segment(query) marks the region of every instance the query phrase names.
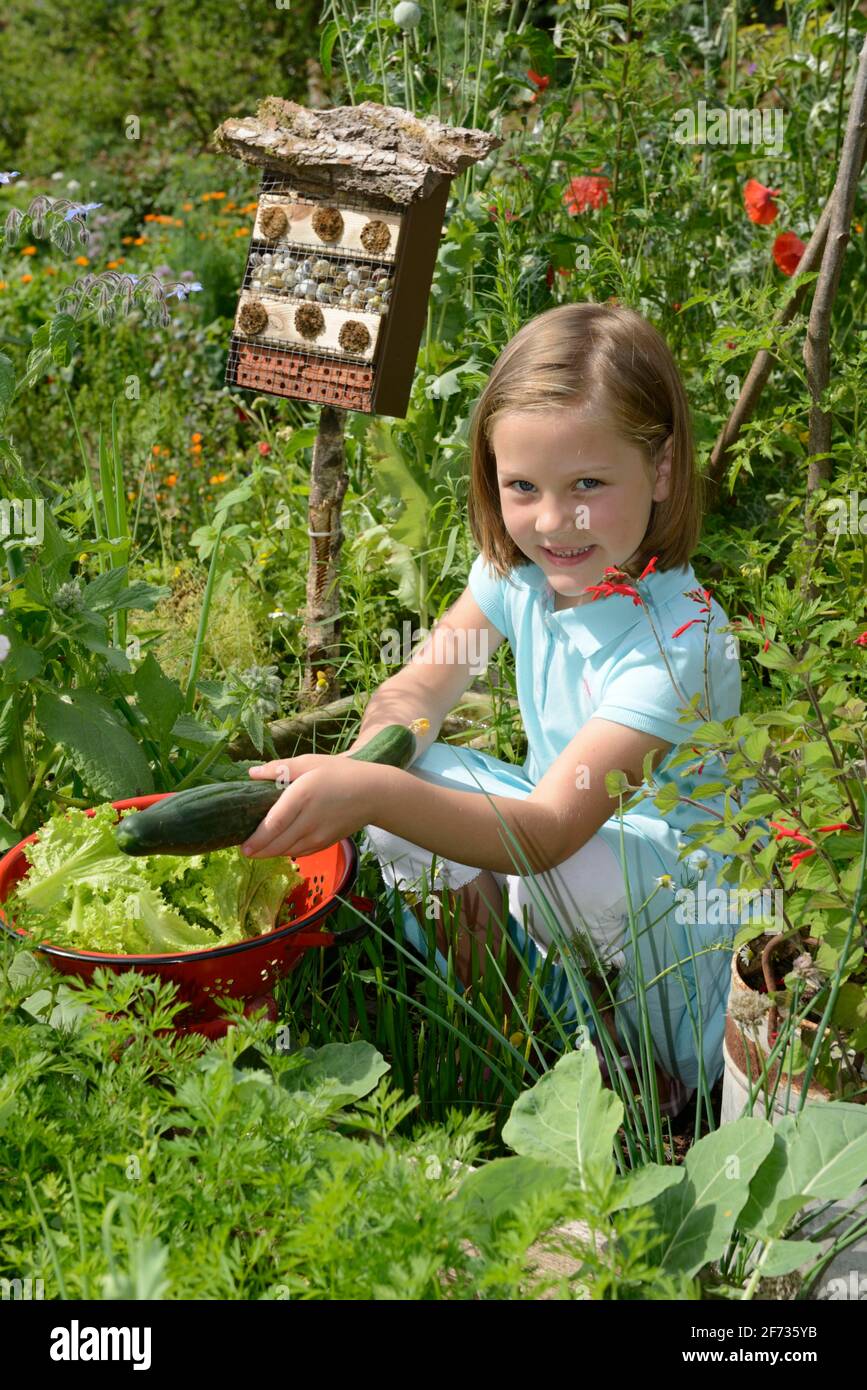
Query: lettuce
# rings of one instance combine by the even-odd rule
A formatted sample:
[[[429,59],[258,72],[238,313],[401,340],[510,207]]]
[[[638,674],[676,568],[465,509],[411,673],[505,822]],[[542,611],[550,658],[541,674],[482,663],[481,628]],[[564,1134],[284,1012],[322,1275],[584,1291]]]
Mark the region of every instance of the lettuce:
[[[175,953],[233,944],[272,930],[285,897],[302,879],[293,860],[281,857],[248,861],[236,847],[195,856],[155,855],[130,857],[118,849],[113,832],[117,812],[106,802],[91,817],[76,808],[55,813],[23,852],[31,868],[3,906],[8,919],[38,940],[62,947],[127,954]],[[128,809],[121,817],[139,812]]]

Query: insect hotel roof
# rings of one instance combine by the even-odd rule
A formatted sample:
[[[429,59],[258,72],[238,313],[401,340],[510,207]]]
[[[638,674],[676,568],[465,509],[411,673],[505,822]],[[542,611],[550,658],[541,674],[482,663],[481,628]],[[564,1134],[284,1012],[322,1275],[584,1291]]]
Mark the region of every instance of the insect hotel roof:
[[[315,110],[272,96],[261,101],[255,117],[225,120],[214,133],[215,148],[263,169],[258,206],[232,333],[226,377],[229,385],[257,392],[305,399],[348,409],[403,418],[408,404],[451,179],[503,143],[497,136],[479,130],[445,125],[431,116],[420,120],[401,108],[372,103]]]

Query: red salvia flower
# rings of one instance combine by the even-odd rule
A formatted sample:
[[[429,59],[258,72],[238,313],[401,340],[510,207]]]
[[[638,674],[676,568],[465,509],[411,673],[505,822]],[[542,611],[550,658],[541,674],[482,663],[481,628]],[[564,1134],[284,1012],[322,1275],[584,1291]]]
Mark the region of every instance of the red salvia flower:
[[[813,846],[813,841],[799,832],[787,827],[780,822],[769,821],[769,825],[778,831],[775,840],[791,839],[809,846]]]
[[[643,602],[636,589],[630,585],[606,582],[599,585],[587,586],[584,590],[593,594],[593,602],[600,597],[605,597],[615,593],[623,594],[632,597],[634,606],[640,606]]]
[[[571,179],[567,189],[563,195],[563,201],[570,215],[580,214],[590,207],[596,209],[607,205],[610,182],[607,176],[585,175]]]
[[[818,830],[824,832],[830,832],[849,829],[851,828],[848,823],[836,823],[817,827]]]
[[[777,236],[773,248],[773,256],[777,265],[783,273],[789,276],[793,275],[796,270],[806,248],[804,243],[793,232],[785,232]]]
[[[815,847],[811,849],[804,850],[792,856],[790,863],[790,867],[793,871],[802,860],[816,853]]]
[[[867,630],[863,632],[854,640],[854,644],[867,647]]]
[[[672,639],[676,638],[679,636],[695,623],[700,623],[701,619],[694,618],[681,626],[670,635]]]
[[[779,210],[773,199],[779,195],[782,190],[768,188],[755,179],[750,179],[744,187],[744,202],[747,215],[751,221],[759,225],[768,225],[776,219]]]
[[[655,567],[659,556],[653,556],[648,562],[643,571],[639,577],[638,582],[640,582],[650,573],[655,571]]]

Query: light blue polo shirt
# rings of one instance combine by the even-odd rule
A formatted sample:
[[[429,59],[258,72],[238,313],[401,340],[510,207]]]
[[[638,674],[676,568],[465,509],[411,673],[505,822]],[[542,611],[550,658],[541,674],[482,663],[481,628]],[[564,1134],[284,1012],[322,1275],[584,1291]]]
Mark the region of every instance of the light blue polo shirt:
[[[701,776],[666,770],[678,746],[704,722],[699,716],[680,723],[680,711],[698,691],[713,720],[725,720],[740,713],[741,677],[737,637],[720,631],[729,619],[713,598],[709,633],[698,602],[687,595],[702,590],[691,566],[650,574],[637,586],[645,604],[637,606],[629,595],[612,594],[572,608],[554,611],[554,592],[541,568],[531,562],[512,570],[508,578],[498,577],[478,555],[469,574],[469,587],[478,606],[509,642],[515,657],[517,694],[529,748],[522,770],[499,762],[503,776],[484,776],[485,790],[526,797],[590,717],[602,718],[659,736],[674,745],[654,774],[661,787],[675,781],[682,796],[691,796],[697,782],[724,779],[718,760],[706,760]],[[722,798],[704,800],[699,808],[679,803],[664,815],[649,796],[621,818],[616,814],[597,831],[613,851],[629,881],[652,1031],[662,1066],[690,1086],[697,1083],[700,1049],[710,1085],[721,1073],[724,1018],[730,980],[731,944],[739,924],[675,921],[677,887],[696,887],[702,874],[709,889],[728,859],[703,846],[692,855],[681,833],[697,820],[710,820],[709,809],[722,810]],[[628,945],[618,988],[618,1030],[637,1047],[634,950]],[[671,634],[695,617],[701,619],[675,639]],[[655,879],[670,873],[674,887],[657,886]],[[706,693],[704,668],[706,631],[708,636]],[[488,775],[499,760],[483,760]]]

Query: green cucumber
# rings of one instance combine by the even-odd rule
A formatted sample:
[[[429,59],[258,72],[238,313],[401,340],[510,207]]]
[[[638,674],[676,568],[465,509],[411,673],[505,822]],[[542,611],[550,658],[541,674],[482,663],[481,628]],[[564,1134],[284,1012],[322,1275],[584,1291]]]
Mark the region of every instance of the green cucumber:
[[[115,840],[122,851],[130,855],[165,854],[186,855],[201,854],[241,844],[249,839],[286,788],[273,781],[251,779],[210,784],[179,792],[121,820],[114,828]],[[382,729],[361,749],[348,756],[358,760],[407,767],[416,752],[415,723],[409,727],[395,724]]]

